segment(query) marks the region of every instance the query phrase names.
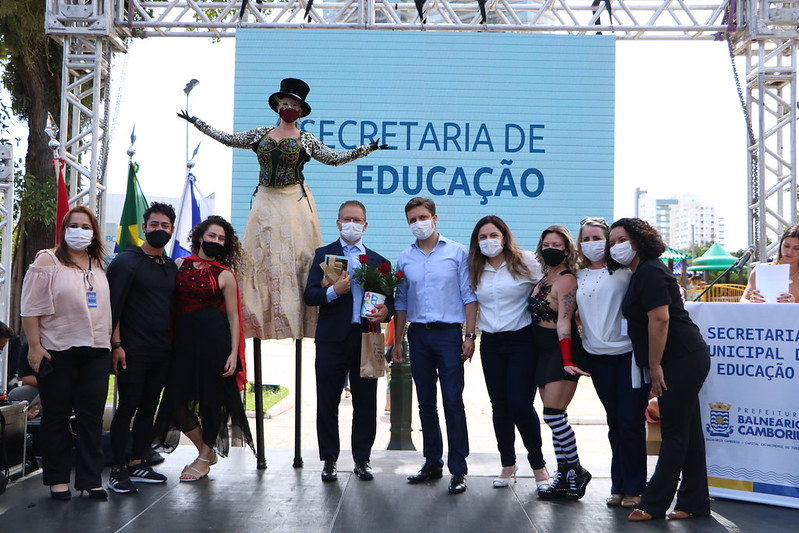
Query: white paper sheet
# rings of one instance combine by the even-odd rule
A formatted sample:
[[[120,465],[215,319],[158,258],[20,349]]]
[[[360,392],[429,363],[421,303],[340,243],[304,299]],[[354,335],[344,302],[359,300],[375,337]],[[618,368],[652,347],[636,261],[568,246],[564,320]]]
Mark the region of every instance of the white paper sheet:
[[[790,265],[784,264],[766,264],[762,263],[757,265],[756,272],[756,289],[759,290],[767,303],[776,303],[778,295],[789,292]]]

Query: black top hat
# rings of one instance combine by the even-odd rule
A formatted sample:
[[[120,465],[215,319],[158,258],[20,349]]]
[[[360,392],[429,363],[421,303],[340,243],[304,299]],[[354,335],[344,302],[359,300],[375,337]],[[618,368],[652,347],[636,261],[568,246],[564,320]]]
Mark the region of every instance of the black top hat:
[[[270,108],[277,113],[277,99],[283,97],[289,97],[297,100],[301,103],[302,109],[301,118],[309,115],[311,111],[311,106],[305,100],[310,90],[309,85],[300,79],[290,78],[286,78],[281,81],[280,86],[280,91],[274,93],[269,97],[268,101]]]

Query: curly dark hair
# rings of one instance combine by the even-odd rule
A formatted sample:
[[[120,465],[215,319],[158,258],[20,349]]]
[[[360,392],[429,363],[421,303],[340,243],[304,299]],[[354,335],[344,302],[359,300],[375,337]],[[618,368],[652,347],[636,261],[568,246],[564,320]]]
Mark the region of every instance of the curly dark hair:
[[[638,255],[641,261],[648,259],[660,257],[666,251],[666,246],[658,230],[647,222],[639,218],[623,218],[614,222],[610,227],[611,232],[615,227],[621,227],[626,231],[635,247]],[[611,272],[623,266],[611,259],[608,262],[608,267]]]
[[[224,251],[219,257],[215,258],[217,262],[235,271],[240,266],[242,258],[242,248],[233,226],[226,220],[220,216],[215,215],[211,215],[193,228],[190,235],[192,252],[196,254],[199,252],[203,235],[211,225],[217,225],[223,228],[225,235]]]

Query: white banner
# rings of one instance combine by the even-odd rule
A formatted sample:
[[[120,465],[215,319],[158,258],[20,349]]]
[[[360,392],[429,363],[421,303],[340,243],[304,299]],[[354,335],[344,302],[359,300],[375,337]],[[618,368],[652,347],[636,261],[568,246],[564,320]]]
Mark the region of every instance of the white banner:
[[[708,344],[711,357],[710,373],[699,397],[705,435],[710,494],[714,496],[795,508],[799,508],[799,370],[799,304],[686,303],[686,307]]]

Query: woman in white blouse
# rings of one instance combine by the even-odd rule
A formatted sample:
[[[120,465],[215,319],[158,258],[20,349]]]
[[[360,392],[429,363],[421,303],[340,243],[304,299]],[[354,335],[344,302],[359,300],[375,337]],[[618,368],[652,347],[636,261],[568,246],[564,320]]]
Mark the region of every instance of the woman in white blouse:
[[[111,357],[110,353],[111,319],[109,288],[103,266],[103,242],[96,217],[86,206],[76,206],[65,215],[59,231],[59,245],[54,249],[40,251],[29,268],[23,283],[21,306],[22,321],[29,345],[28,360],[38,379],[40,396],[44,409],[40,432],[43,445],[43,483],[49,487],[52,499],[65,501],[71,498],[69,487],[71,470],[73,442],[70,425],[70,415],[75,414],[76,448],[75,488],[96,500],[107,500],[101,477],[103,462],[101,443],[102,420],[107,394]]]
[[[538,489],[546,489],[550,482],[541,449],[542,444],[539,418],[534,409],[536,355],[533,349],[531,320],[527,307],[527,300],[535,281],[542,274],[534,253],[518,249],[507,225],[497,216],[489,215],[478,221],[471,235],[469,257],[470,281],[479,303],[478,327],[482,331],[480,352],[482,365],[493,412],[493,423],[502,465],[501,474],[493,482],[493,487],[507,487],[517,470],[514,446],[516,427],[528,452],[528,460],[534,472]]]
[[[636,507],[645,486],[647,471],[644,416],[650,387],[642,382],[640,369],[636,366],[632,354],[632,343],[626,332],[626,323],[622,317],[621,307],[631,276],[629,269],[619,268],[611,274],[607,267],[607,243],[609,226],[602,218],[587,218],[582,221],[578,236],[579,247],[576,298],[579,318],[582,328],[582,344],[589,357],[592,381],[606,411],[612,457],[611,468],[611,494],[606,501],[608,506]]]

